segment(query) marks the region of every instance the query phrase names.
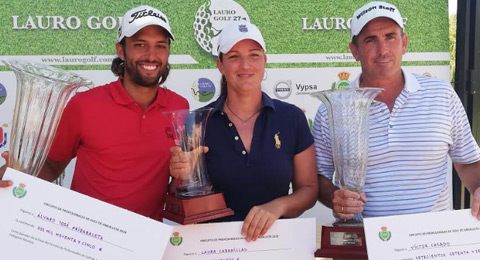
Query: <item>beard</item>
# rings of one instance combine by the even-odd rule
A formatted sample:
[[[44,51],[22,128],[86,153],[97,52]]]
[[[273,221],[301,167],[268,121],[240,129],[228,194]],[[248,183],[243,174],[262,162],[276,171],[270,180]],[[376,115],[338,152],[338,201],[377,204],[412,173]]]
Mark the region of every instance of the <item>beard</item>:
[[[159,63],[157,63],[160,68],[161,68],[157,74],[158,75],[150,76],[142,75],[137,68],[135,63],[133,63],[126,59],[124,65],[125,63],[125,74],[128,74],[134,83],[144,87],[157,87],[160,79],[165,72],[167,66],[163,64]]]

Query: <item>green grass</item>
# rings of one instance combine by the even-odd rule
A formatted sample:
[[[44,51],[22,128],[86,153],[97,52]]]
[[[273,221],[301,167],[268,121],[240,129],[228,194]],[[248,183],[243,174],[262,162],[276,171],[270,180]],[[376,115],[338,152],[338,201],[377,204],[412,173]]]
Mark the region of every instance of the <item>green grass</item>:
[[[41,1],[21,0],[10,1],[1,0],[2,8],[0,19],[0,33],[2,40],[0,47],[0,55],[87,55],[91,54],[106,55],[115,54],[115,44],[116,30],[90,30],[86,24],[87,18],[93,16],[103,17],[108,16],[120,17],[130,8],[143,4],[155,6],[166,13],[170,20],[176,39],[172,46],[171,54],[188,54],[198,61],[199,65],[176,65],[174,69],[185,68],[193,69],[208,68],[215,68],[215,57],[203,51],[197,44],[194,38],[193,23],[196,11],[207,0],[180,0],[107,1],[45,0]],[[258,25],[265,38],[268,54],[285,53],[348,53],[349,30],[302,31],[302,18],[308,18],[310,25],[315,18],[330,17],[341,17],[348,19],[356,8],[370,1],[361,0],[236,0],[248,13],[252,22]],[[408,17],[407,30],[409,37],[409,52],[449,52],[448,33],[448,13],[446,0],[391,0],[399,8],[403,17]],[[65,17],[76,16],[81,20],[82,26],[76,30],[12,30],[14,15],[19,16],[18,25],[24,24],[28,16],[39,16],[56,15]],[[272,67],[309,67],[356,66],[356,64],[282,64],[268,65]],[[74,66],[67,69],[105,69],[105,66]]]

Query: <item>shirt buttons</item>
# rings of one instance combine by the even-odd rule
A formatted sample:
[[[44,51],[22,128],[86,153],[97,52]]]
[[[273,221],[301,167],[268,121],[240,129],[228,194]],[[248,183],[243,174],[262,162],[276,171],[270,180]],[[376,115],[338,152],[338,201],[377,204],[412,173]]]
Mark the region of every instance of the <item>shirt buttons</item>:
[[[146,117],[146,115],[143,115],[142,118],[145,119]]]
[[[224,115],[224,112],[221,112],[221,115]]]
[[[244,151],[243,149],[242,154],[245,155],[246,153],[245,149]]]
[[[234,125],[231,123],[229,123],[228,126],[231,127]]]
[[[239,137],[237,136],[234,137],[235,140],[239,140]]]

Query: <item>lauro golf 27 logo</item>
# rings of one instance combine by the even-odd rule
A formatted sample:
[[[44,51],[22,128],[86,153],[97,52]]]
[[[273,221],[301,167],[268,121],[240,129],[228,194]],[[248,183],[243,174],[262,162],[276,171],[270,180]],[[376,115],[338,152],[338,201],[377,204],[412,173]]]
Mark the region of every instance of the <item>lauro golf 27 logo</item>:
[[[216,48],[218,37],[222,29],[228,22],[244,20],[249,22],[250,20],[248,15],[244,8],[234,1],[232,0],[208,0],[207,2],[200,6],[195,15],[193,26],[195,38],[200,47],[205,51],[215,56],[219,55]]]
[[[21,198],[25,197],[26,193],[27,193],[26,188],[25,190],[26,185],[22,183],[19,184],[19,185],[13,188],[13,193],[14,197]]]

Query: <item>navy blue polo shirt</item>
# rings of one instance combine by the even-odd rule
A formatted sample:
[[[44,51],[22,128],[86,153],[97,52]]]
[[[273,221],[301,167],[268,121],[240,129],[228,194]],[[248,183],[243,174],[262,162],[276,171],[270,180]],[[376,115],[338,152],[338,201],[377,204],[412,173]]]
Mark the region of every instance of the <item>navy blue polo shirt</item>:
[[[218,220],[221,221],[243,221],[250,210],[253,206],[263,204],[288,194],[290,184],[293,180],[294,170],[294,156],[303,151],[313,144],[313,139],[304,113],[297,107],[291,104],[272,99],[266,94],[262,92],[262,106],[258,117],[255,123],[250,153],[247,153],[234,124],[229,119],[223,108],[226,96],[221,96],[218,100],[206,106],[214,108],[208,120],[205,137],[205,143],[209,148],[206,158],[207,170],[211,181],[215,190],[224,193],[227,206],[234,210],[235,215]]]

